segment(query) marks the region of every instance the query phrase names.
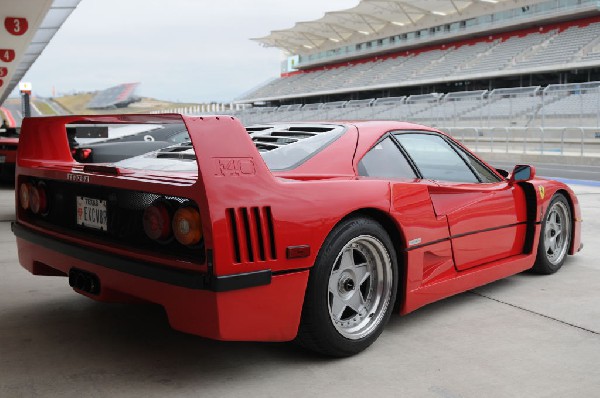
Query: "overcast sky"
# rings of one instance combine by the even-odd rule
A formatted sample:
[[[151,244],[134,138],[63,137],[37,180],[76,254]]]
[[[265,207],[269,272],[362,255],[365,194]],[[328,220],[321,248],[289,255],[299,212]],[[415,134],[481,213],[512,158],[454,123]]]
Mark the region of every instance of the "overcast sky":
[[[281,50],[272,48],[265,48],[249,38],[266,36],[273,30],[291,28],[295,22],[318,19],[327,11],[346,9],[357,5],[359,0],[227,0],[223,1],[193,0],[82,0],[23,79],[32,83],[34,94],[50,97],[54,86],[57,94],[104,89],[121,83],[140,82],[139,95],[166,100],[189,102],[221,101],[228,102],[269,79],[280,75]]]

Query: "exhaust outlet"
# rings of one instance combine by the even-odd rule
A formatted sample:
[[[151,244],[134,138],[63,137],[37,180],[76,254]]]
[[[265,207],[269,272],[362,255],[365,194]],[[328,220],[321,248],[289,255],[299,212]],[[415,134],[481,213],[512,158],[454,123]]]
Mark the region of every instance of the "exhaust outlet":
[[[72,268],[69,272],[69,285],[76,290],[88,293],[94,295],[98,295],[100,292],[100,282],[98,277],[94,274],[87,271],[81,270],[76,268]]]

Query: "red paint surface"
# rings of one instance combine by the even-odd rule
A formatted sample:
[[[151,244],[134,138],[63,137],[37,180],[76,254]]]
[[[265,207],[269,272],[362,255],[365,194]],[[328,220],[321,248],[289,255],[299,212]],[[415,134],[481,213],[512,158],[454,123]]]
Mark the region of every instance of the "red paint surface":
[[[275,276],[269,285],[219,293],[180,288],[111,270],[17,239],[20,263],[34,274],[66,273],[73,266],[98,274],[103,288],[100,300],[112,301],[132,297],[160,304],[165,308],[171,324],[176,329],[217,339],[282,341],[293,339],[297,332],[308,274],[326,237],[338,222],[352,213],[366,210],[388,220],[396,231],[400,271],[401,313],[407,313],[423,305],[530,268],[535,261],[535,253],[522,253],[526,227],[509,225],[526,221],[526,205],[522,188],[504,182],[493,184],[446,184],[417,180],[391,180],[357,177],[357,163],[382,135],[389,131],[408,129],[436,131],[423,126],[391,121],[349,123],[345,134],[294,171],[270,173],[246,131],[237,119],[228,116],[188,117],[177,115],[109,115],[29,118],[23,122],[17,165],[17,175],[68,181],[68,173],[87,175],[91,184],[187,197],[199,205],[206,248],[213,251],[213,271],[220,276],[264,270],[286,273]],[[120,170],[120,176],[86,172],[71,157],[64,125],[70,123],[179,123],[183,121],[187,127],[197,155],[199,174],[133,170]],[[272,211],[276,254],[252,261],[242,244],[241,261],[236,261],[227,215],[228,209],[271,207]],[[206,272],[207,264],[179,260],[176,255],[153,255],[129,248],[126,243],[108,246],[99,242],[81,239],[76,233],[50,231],[28,222],[17,209],[18,222],[48,236],[92,249],[144,261],[158,262],[164,266]],[[535,213],[538,221],[553,194],[559,190],[566,193],[573,204],[574,225],[573,248],[579,248],[580,216],[576,198],[567,186],[558,182],[536,179],[529,182],[535,187],[545,185],[545,199],[537,198]],[[287,260],[285,248],[305,245],[311,248],[307,257]],[[259,238],[255,230],[250,228],[249,237],[256,254]],[[536,225],[535,244],[538,239],[540,226]],[[484,230],[503,227],[494,232]]]

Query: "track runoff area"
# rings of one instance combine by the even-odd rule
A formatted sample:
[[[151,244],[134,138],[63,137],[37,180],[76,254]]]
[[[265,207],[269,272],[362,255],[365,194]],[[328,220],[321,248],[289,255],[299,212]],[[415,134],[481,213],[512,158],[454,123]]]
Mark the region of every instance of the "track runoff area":
[[[565,396],[596,396],[600,386],[600,289],[600,246],[596,243],[600,232],[600,183],[596,180],[568,182],[579,198],[583,217],[582,238],[585,246],[581,252],[568,258],[564,267],[552,276],[540,276],[523,273],[432,304],[403,317],[395,315],[377,342],[360,355],[343,360],[325,360],[287,343],[258,343],[218,342],[180,333],[171,329],[161,308],[150,305],[129,305],[98,303],[76,294],[69,288],[67,278],[34,277],[19,266],[14,236],[9,227],[14,217],[14,189],[6,185],[0,187],[0,372],[0,396],[31,396],[40,391],[49,396],[71,396],[75,390],[106,396],[139,396],[142,388],[146,397],[194,395],[233,397],[246,395],[300,397],[309,395],[372,394],[395,397],[400,390],[406,396],[448,397]],[[537,174],[550,176],[542,165]]]

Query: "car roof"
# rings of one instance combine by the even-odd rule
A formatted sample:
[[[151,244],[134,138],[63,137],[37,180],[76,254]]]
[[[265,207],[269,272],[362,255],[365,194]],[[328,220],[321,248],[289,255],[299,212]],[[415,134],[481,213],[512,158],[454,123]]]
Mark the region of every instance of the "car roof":
[[[317,129],[329,126],[336,126],[344,128],[346,132],[336,140],[298,166],[290,170],[278,171],[274,173],[283,176],[315,175],[334,176],[355,176],[356,162],[387,132],[400,130],[409,131],[427,131],[445,134],[433,128],[413,123],[393,121],[324,121],[320,122],[289,122],[268,123],[246,127],[252,135],[261,131],[269,131],[269,127],[275,130],[283,130],[291,128]]]

